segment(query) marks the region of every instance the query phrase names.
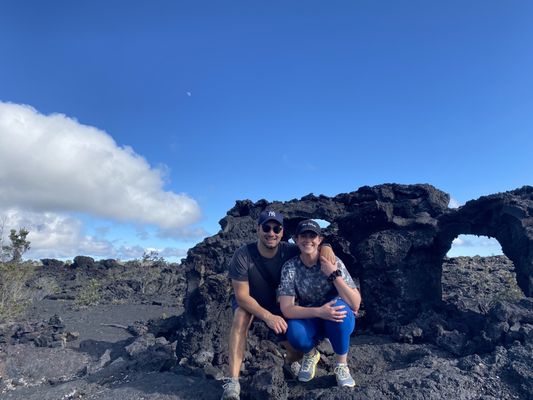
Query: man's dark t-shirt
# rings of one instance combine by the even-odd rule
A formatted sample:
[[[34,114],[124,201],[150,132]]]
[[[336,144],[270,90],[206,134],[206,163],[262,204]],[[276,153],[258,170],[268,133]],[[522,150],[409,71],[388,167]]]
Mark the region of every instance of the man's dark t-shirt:
[[[235,253],[229,265],[229,278],[239,281],[249,281],[250,294],[263,308],[280,315],[279,307],[276,297],[276,290],[280,282],[281,270],[284,263],[293,257],[299,254],[299,250],[296,245],[285,242],[280,242],[276,255],[271,259],[263,257],[259,254],[260,262],[262,263],[262,273],[258,270],[261,266],[257,266],[252,255],[250,253],[247,245],[241,246]]]

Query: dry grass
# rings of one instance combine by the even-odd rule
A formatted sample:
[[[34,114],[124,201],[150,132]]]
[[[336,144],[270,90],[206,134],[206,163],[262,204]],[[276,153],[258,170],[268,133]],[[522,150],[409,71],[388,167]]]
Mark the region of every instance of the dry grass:
[[[78,308],[83,308],[93,306],[99,304],[102,298],[101,290],[101,286],[100,282],[96,279],[91,279],[87,285],[79,292],[75,299],[75,306]]]
[[[34,292],[28,287],[28,283],[35,273],[35,267],[30,264],[24,263],[0,263],[0,319],[5,322],[13,320],[24,312],[34,299]]]

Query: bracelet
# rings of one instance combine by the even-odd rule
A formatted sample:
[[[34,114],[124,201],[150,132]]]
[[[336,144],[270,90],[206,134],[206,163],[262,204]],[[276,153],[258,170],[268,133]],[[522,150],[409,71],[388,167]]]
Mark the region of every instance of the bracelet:
[[[333,282],[337,277],[342,276],[341,270],[337,269],[328,276],[327,281],[329,282]]]

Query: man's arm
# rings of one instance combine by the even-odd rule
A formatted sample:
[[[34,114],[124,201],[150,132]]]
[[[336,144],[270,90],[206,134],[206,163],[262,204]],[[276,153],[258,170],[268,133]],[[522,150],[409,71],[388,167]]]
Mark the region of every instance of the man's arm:
[[[232,278],[232,284],[234,291],[236,300],[239,306],[256,317],[264,321],[270,329],[272,329],[276,334],[285,333],[287,329],[287,323],[283,318],[270,312],[261,306],[250,294],[248,281],[239,281]]]

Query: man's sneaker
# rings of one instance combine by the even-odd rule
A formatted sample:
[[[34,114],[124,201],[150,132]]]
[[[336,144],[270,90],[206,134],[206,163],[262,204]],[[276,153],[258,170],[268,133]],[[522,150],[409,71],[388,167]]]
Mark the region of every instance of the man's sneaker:
[[[221,400],[239,400],[240,398],[240,384],[238,378],[226,378],[223,387],[224,391]]]
[[[334,370],[335,373],[338,386],[345,387],[353,387],[355,386],[355,382],[352,377],[350,373],[349,368],[347,364],[337,364]]]
[[[320,353],[315,349],[315,355],[304,355],[299,373],[298,374],[298,380],[303,382],[307,382],[313,379],[315,375],[316,371],[316,366],[320,358]]]

